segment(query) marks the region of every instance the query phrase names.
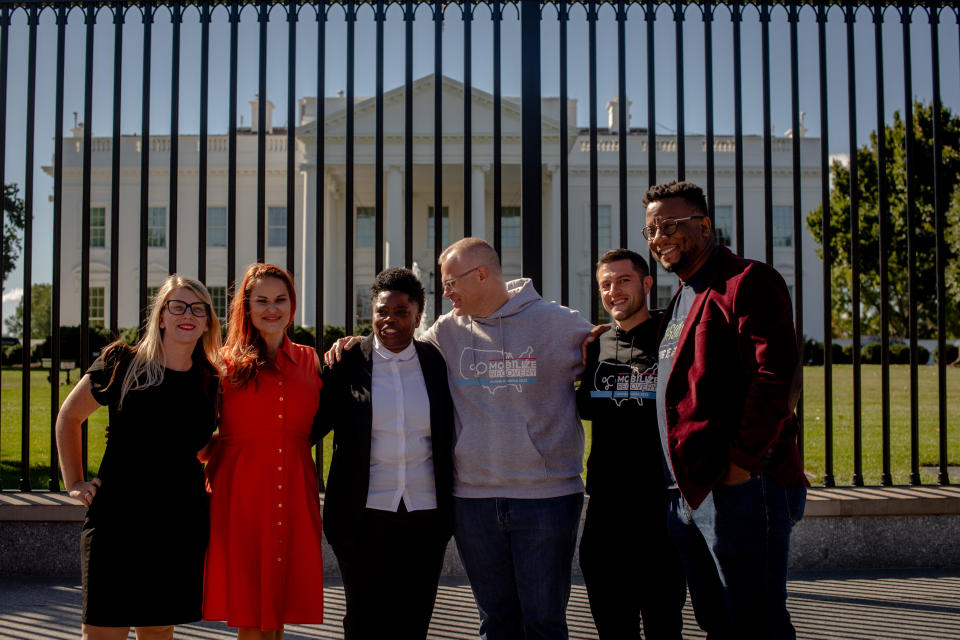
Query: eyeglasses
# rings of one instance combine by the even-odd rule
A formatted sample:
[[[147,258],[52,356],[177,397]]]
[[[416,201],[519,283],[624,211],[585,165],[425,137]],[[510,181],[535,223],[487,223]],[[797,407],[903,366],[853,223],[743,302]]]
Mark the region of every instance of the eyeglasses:
[[[185,314],[188,309],[193,317],[206,317],[209,312],[209,305],[204,302],[199,302],[189,303],[179,300],[171,299],[164,303],[165,308],[173,315],[179,316]]]
[[[693,215],[688,217],[664,219],[660,225],[653,225],[647,226],[641,229],[641,234],[646,240],[650,240],[656,237],[657,232],[666,237],[673,235],[677,230],[680,223],[685,221],[708,217],[704,215]]]
[[[473,268],[455,277],[442,281],[443,291],[452,290],[456,289],[455,283],[478,269],[484,265],[478,265]]]

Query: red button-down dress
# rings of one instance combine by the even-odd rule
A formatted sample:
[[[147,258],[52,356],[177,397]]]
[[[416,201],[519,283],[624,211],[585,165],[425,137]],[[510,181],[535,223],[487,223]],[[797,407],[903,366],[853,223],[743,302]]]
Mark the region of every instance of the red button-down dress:
[[[276,369],[262,368],[254,379],[242,388],[223,381],[223,402],[219,441],[207,468],[211,492],[211,530],[206,562],[203,609],[203,619],[226,621],[228,626],[278,630],[285,624],[322,623],[322,579],[321,522],[316,473],[309,440],[312,422],[318,406],[321,381],[316,369],[313,349],[285,340],[276,358]]]

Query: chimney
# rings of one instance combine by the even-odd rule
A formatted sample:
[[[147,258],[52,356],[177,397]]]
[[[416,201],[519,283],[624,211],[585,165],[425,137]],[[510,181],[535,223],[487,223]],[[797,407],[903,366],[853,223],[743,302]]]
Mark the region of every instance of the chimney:
[[[74,138],[80,138],[83,136],[84,128],[84,123],[78,121],[78,113],[73,111],[74,121],[74,126],[70,130]]]
[[[251,133],[257,133],[259,129],[259,94],[256,94],[254,99],[250,101],[251,109]],[[272,113],[275,105],[268,99],[265,104],[265,122],[264,131],[269,134],[272,133]]]
[[[608,113],[608,127],[610,132],[614,132],[619,130],[619,96],[615,96],[606,104],[606,109]],[[629,130],[631,117],[630,112],[632,101],[627,100],[626,104],[627,128]]]

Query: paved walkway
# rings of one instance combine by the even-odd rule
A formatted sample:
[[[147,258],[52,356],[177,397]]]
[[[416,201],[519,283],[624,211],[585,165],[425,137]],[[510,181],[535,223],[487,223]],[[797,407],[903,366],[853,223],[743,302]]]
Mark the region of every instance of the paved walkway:
[[[960,639],[960,570],[903,570],[798,574],[789,581],[790,609],[800,638],[824,640],[941,640]],[[0,640],[71,640],[79,637],[80,617],[80,590],[77,581],[0,578]],[[446,579],[441,587],[429,637],[444,640],[476,638],[476,612],[469,586],[461,579]],[[341,638],[342,634],[340,623],[344,610],[343,591],[339,581],[328,580],[325,591],[327,624],[316,626],[289,626],[285,635],[286,640]],[[596,637],[583,583],[574,585],[568,613],[571,640],[582,640]],[[177,628],[176,638],[186,640],[228,640],[236,637],[223,624],[201,623]],[[688,603],[685,613],[685,638],[705,638],[696,626]]]

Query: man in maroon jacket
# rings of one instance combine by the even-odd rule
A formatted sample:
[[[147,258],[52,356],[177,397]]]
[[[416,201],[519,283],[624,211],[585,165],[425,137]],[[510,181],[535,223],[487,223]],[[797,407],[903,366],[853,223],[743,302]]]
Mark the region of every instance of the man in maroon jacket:
[[[661,328],[657,406],[669,499],[668,527],[683,561],[698,623],[714,638],[755,639],[796,638],[786,607],[786,579],[789,539],[793,524],[803,516],[806,482],[797,444],[798,422],[794,412],[799,395],[799,354],[790,295],[782,277],[769,265],[737,257],[726,248],[717,246],[702,189],[690,182],[670,183],[653,186],[645,195],[646,226],[642,231],[652,254],[665,270],[676,273],[682,283],[667,309]]]

